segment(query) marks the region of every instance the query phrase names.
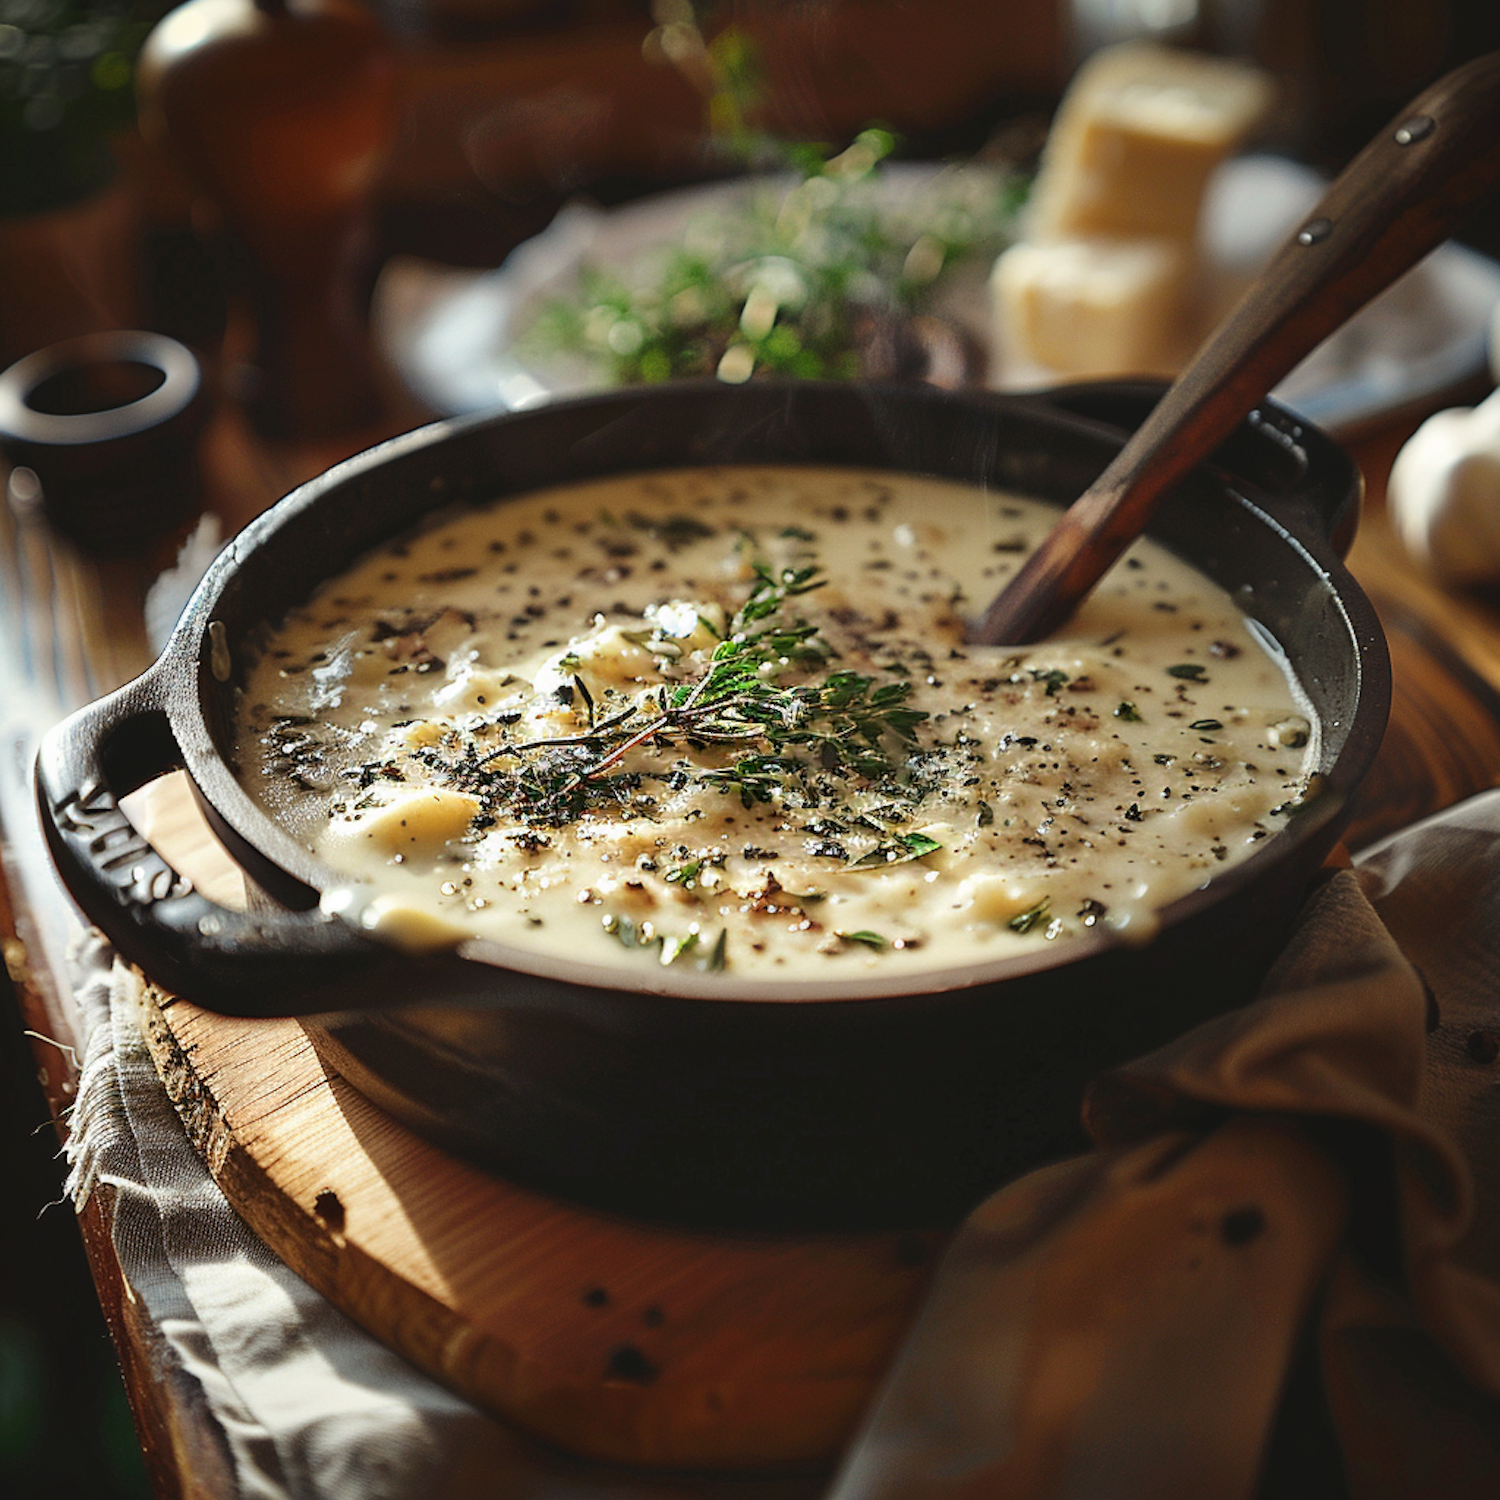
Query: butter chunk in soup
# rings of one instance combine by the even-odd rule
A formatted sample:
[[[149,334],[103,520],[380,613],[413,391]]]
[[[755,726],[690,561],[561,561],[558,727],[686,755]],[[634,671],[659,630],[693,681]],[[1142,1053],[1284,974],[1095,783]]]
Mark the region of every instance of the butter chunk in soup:
[[[826,978],[983,962],[1103,927],[1148,936],[1157,910],[1251,853],[1311,791],[1318,726],[1286,667],[1215,584],[1153,543],[1136,543],[1059,637],[1024,649],[966,645],[963,622],[1000,588],[1057,516],[1050,506],[951,482],[872,471],[747,467],[666,472],[572,485],[450,517],[370,555],[291,615],[257,653],[239,707],[242,773],[252,793],[364,897],[364,920],[416,946],[471,934],[577,962],[674,965],[759,978]]]

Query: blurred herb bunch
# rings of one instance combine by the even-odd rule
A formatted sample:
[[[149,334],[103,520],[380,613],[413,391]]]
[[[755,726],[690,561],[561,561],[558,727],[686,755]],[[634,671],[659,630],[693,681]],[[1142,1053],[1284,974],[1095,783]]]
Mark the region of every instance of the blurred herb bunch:
[[[52,210],[85,197],[107,183],[115,170],[109,137],[132,124],[134,59],[151,27],[173,0],[0,0],[0,215],[17,215]]]
[[[757,127],[766,89],[754,43],[732,24],[708,39],[691,0],[655,0],[656,27],[646,50],[691,80],[705,98],[710,143],[721,162],[755,174],[735,212],[704,213],[692,222],[681,240],[620,270],[585,264],[576,293],[546,302],[520,343],[535,353],[583,356],[618,384],[712,375],[733,384],[764,374],[841,379],[916,376],[961,384],[979,357],[956,328],[928,311],[942,274],[966,256],[997,253],[1012,239],[1029,180],[1013,167],[949,167],[920,180],[895,181],[882,165],[899,144],[893,133],[872,125],[844,149],[780,139]]]

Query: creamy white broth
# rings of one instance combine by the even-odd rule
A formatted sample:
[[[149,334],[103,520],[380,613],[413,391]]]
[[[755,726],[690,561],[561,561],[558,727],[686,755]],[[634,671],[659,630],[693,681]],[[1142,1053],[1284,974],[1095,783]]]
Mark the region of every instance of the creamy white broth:
[[[1102,927],[1148,936],[1157,910],[1253,852],[1308,792],[1317,755],[1317,723],[1286,668],[1218,587],[1153,543],[1136,543],[1059,637],[1024,649],[966,645],[963,622],[995,593],[1057,517],[1052,507],[955,483],[872,471],[747,467],[657,473],[567,486],[464,513],[374,553],[325,587],[267,640],[247,674],[239,715],[240,773],[251,793],[357,891],[366,922],[417,946],[475,935],[577,962],[680,966],[754,978],[841,978],[985,962]]]

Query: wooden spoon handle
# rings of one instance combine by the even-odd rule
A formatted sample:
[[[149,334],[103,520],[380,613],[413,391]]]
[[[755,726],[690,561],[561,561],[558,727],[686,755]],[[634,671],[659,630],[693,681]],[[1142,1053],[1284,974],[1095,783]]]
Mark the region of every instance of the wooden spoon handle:
[[[970,639],[990,643],[1034,641],[1059,626],[1146,524],[1166,491],[1216,448],[1262,397],[1328,335],[1449,235],[1500,178],[1500,51],[1464,65],[1423,93],[1349,165],[1208,340],[1101,476],[1085,491],[971,630]]]

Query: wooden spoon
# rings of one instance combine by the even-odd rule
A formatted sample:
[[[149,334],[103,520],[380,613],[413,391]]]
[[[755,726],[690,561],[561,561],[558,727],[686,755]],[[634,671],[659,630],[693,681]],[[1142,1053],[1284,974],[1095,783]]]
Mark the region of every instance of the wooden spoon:
[[[1166,491],[1216,448],[1270,389],[1351,315],[1450,235],[1476,203],[1500,181],[1500,51],[1465,65],[1433,85],[1362,151],[1329,189],[1315,210],[1283,246],[1102,474],[1067,511],[1042,544],[971,628],[970,640],[994,644],[1032,642],[1059,626],[1147,523]]]

